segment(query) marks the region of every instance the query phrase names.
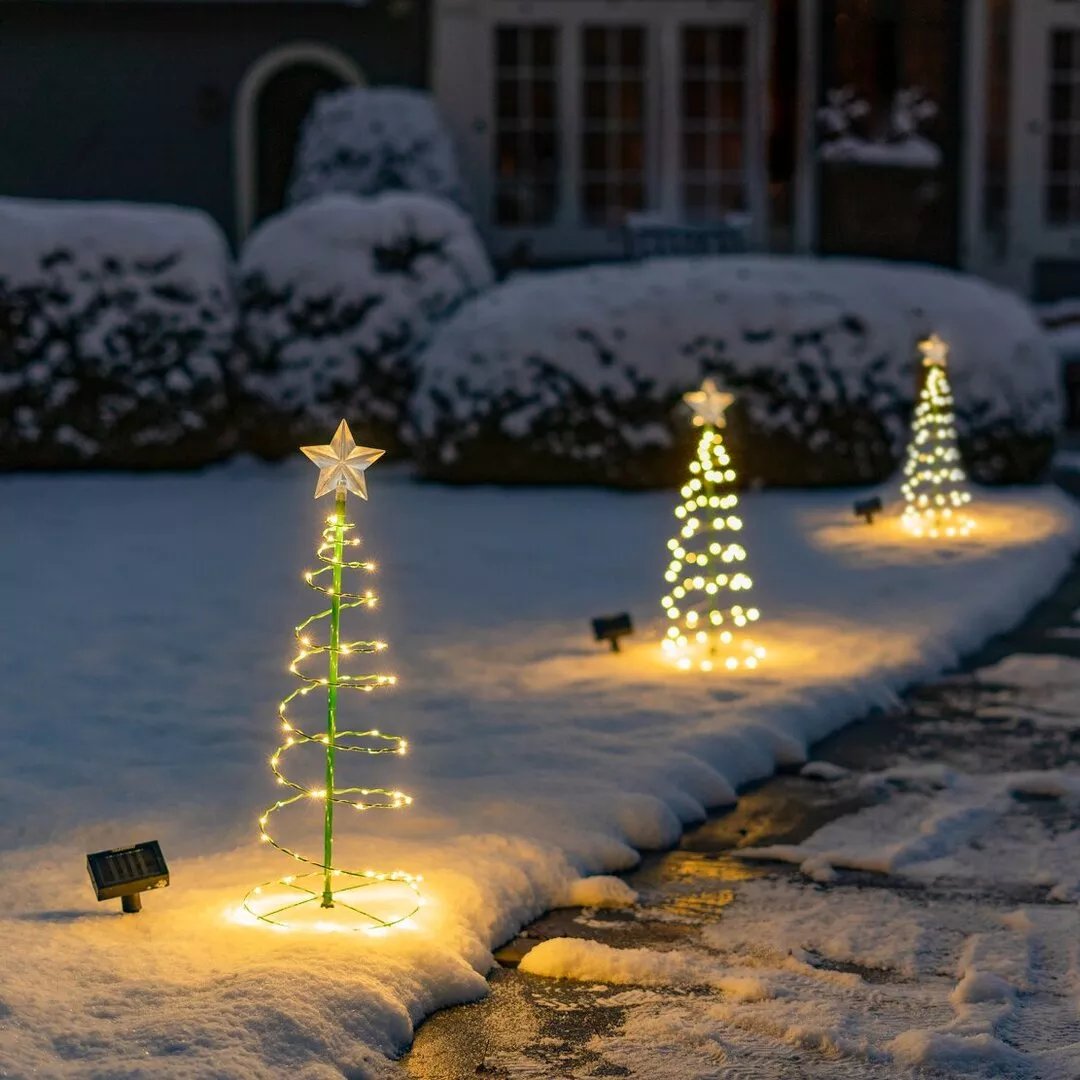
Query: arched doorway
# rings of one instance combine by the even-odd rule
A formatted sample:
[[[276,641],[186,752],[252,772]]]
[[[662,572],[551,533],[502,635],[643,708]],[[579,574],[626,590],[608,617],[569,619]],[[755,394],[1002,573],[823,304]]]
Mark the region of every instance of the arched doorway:
[[[241,242],[256,222],[282,208],[292,168],[295,149],[303,120],[319,95],[349,85],[362,85],[365,80],[359,67],[345,53],[315,42],[297,42],[274,49],[257,60],[244,75],[237,94],[234,119],[236,233]]]

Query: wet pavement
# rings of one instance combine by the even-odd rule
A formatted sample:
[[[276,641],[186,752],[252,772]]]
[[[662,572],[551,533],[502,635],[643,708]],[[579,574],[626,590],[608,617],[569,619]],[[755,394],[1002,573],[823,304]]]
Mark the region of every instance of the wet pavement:
[[[759,879],[802,881],[796,865],[745,860],[733,854],[741,848],[800,843],[823,826],[874,802],[874,789],[852,784],[834,784],[793,773],[781,774],[740,794],[738,805],[687,831],[676,849],[646,855],[638,868],[623,877],[640,895],[638,906],[623,910],[560,909],[541,918],[498,954],[504,963],[490,975],[491,993],[484,1001],[439,1012],[419,1029],[413,1050],[401,1060],[402,1075],[419,1080],[466,1080],[470,1078],[561,1078],[651,1075],[602,1051],[618,1037],[629,1011],[617,995],[601,996],[607,987],[543,978],[516,971],[515,960],[539,942],[552,937],[582,937],[617,947],[696,948],[704,927],[721,922],[741,883]],[[970,674],[1015,654],[1080,658],[1080,631],[1071,622],[1080,605],[1080,566],[1078,562],[1057,590],[1014,631],[996,639],[966,662],[961,672],[909,693],[898,711],[857,721],[816,746],[811,757],[863,775],[903,763],[936,763],[974,774],[1067,768],[1080,762],[1080,724],[1048,725],[1025,719],[1025,707],[1040,696],[1038,688],[1009,689]],[[668,1076],[886,1076],[890,1070],[867,1062],[824,1060],[791,1047],[772,1045],[740,1057],[738,1066],[680,1070],[675,1049]],[[848,873],[845,880],[873,890],[918,888],[923,897],[949,897],[948,880],[912,886],[887,875]],[[1076,806],[1032,798],[1031,812],[1048,832],[1077,830]],[[984,885],[985,903],[1011,905],[1047,903],[1044,885]],[[867,985],[901,979],[885,968],[823,960],[823,968],[855,971]],[[699,987],[670,988],[667,1001],[709,993]],[[970,903],[971,882],[956,887]]]

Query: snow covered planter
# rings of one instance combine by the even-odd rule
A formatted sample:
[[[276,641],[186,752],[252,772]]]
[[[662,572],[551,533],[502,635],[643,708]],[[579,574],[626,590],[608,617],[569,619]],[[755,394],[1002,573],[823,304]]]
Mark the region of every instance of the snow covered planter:
[[[0,467],[186,467],[212,460],[229,448],[226,371],[234,341],[235,317],[226,244],[217,227],[203,213],[174,207],[97,203],[69,203],[0,199]]]
[[[361,441],[383,447],[395,445],[402,411],[415,383],[417,350],[427,342],[435,323],[493,280],[490,264],[471,223],[458,209],[443,201],[416,194],[391,194],[371,199],[327,194],[270,219],[251,236],[241,256],[240,285],[245,360],[244,397],[252,450],[273,458],[294,451],[298,440],[323,440],[343,416],[347,418]]]
[[[424,193],[463,203],[463,187],[451,137],[429,93],[409,89],[353,87],[320,97],[303,126],[288,200],[293,205],[326,193],[346,193],[368,196],[394,190]]]
[[[1041,329],[1022,301],[984,282],[942,270],[857,260],[817,260],[762,256],[678,259],[517,276],[464,307],[438,331],[423,357],[422,376],[410,410],[409,436],[424,473],[431,478],[463,482],[607,483],[631,488],[677,484],[695,438],[679,396],[710,374],[737,395],[729,434],[744,479],[778,485],[821,485],[878,482],[898,468],[919,376],[917,342],[933,328],[950,343],[961,443],[972,478],[984,482],[1023,482],[1038,478],[1050,459],[1061,410],[1056,363]]]

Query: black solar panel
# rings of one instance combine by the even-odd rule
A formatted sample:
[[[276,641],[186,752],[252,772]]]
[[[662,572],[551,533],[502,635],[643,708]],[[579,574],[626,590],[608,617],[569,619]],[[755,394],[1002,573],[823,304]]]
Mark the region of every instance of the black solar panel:
[[[99,900],[104,900],[168,885],[168,870],[158,842],[152,841],[130,847],[88,854],[87,866]]]

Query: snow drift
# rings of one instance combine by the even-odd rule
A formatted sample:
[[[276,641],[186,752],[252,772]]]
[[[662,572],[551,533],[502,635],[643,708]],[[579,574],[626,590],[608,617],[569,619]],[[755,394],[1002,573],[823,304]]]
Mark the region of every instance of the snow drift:
[[[236,324],[227,247],[218,227],[203,213],[174,207],[0,199],[0,465],[7,467],[118,466],[140,468],[195,465],[215,458],[228,448],[226,377]]]
[[[934,329],[948,341],[962,446],[972,477],[983,482],[1018,482],[1036,479],[1049,462],[1062,408],[1055,358],[1038,323],[1021,300],[982,281],[941,270],[873,262],[766,257],[664,258],[639,264],[519,275],[466,305],[438,331],[423,356],[422,375],[411,410],[410,438],[427,477],[466,482],[599,482],[635,488],[679,483],[693,436],[679,397],[710,373],[738,394],[730,435],[743,478],[781,486],[879,482],[899,465],[918,382],[917,341]]]
[[[438,321],[492,281],[491,267],[469,219],[449,203],[417,194],[392,194],[370,199],[338,194],[316,198],[267,221],[250,237],[242,252],[240,274],[245,370],[243,381],[250,444],[260,453],[274,457],[293,451],[298,443],[322,437],[347,415],[359,439],[377,440],[373,445],[394,446],[404,407],[416,379],[416,356]]]

